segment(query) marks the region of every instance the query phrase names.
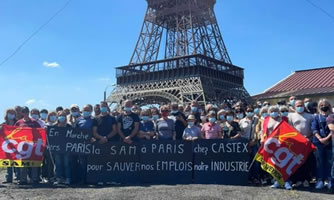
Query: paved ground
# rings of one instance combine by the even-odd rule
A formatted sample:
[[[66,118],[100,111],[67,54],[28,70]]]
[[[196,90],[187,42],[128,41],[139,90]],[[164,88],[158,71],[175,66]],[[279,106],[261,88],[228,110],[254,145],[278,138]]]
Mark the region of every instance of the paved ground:
[[[327,194],[325,190],[320,192],[312,191],[307,191],[295,190],[289,191],[281,189],[272,189],[268,187],[246,187],[234,186],[212,185],[165,185],[143,186],[113,186],[100,188],[95,186],[75,187],[60,187],[56,188],[43,184],[36,186],[21,186],[14,184],[0,184],[0,199],[17,199],[15,200],[24,199],[98,199],[115,199],[119,200],[128,199],[146,199],[144,200],[155,199],[162,200],[167,199],[180,200],[178,199],[191,200],[238,199],[249,199],[288,200],[292,199],[313,200],[329,200],[334,199],[334,194]],[[1,171],[0,176],[1,183],[3,181],[4,173]]]

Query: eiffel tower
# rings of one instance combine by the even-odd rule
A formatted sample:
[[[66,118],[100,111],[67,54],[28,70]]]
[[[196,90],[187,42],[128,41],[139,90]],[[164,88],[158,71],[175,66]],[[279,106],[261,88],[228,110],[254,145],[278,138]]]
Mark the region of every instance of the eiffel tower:
[[[116,68],[117,85],[107,100],[110,103],[121,103],[126,99],[130,99],[139,105],[156,104],[164,104],[170,102],[177,102],[181,104],[185,104],[195,100],[202,104],[213,103],[217,104],[227,100],[238,99],[243,99],[247,101],[250,97],[243,85],[244,74],[243,69],[232,64],[230,57],[227,51],[218,25],[214,11],[214,6],[217,0],[146,0],[148,5],[141,31],[134,51],[128,65]]]

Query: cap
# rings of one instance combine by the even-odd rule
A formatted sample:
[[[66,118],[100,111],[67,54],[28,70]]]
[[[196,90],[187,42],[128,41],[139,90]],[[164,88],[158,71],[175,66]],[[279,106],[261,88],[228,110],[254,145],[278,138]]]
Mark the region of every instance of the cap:
[[[72,108],[76,108],[79,109],[79,106],[77,104],[73,104],[69,107],[72,109]]]
[[[187,119],[188,120],[196,120],[195,116],[193,115],[189,115]]]
[[[328,116],[326,120],[327,124],[334,124],[334,114],[332,114]]]

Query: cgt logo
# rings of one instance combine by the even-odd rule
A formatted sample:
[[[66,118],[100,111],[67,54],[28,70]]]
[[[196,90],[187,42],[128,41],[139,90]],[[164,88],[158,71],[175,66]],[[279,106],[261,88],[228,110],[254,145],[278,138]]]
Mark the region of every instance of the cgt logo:
[[[301,164],[304,157],[304,156],[305,155],[301,154],[296,155],[295,153],[290,150],[292,144],[288,143],[286,144],[289,148],[282,146],[281,139],[282,137],[293,136],[298,133],[289,133],[284,136],[282,136],[278,138],[269,138],[264,144],[264,149],[269,155],[273,155],[271,158],[271,162],[275,164],[277,166],[282,169],[286,167],[286,172],[289,176],[290,175],[292,174],[292,170],[296,165],[300,165]]]
[[[12,131],[5,139],[2,143],[1,146],[2,150],[6,153],[10,154],[14,154],[16,159],[20,159],[21,160],[31,158],[33,154],[38,157],[42,156],[43,154],[42,148],[43,146],[43,141],[41,138],[37,139],[36,143],[33,141],[29,141],[27,140],[27,136],[15,137],[15,135],[23,128],[17,128]]]

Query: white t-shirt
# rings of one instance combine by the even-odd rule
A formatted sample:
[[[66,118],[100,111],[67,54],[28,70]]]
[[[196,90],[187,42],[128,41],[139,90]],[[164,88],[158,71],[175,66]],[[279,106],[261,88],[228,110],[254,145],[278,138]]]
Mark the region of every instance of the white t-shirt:
[[[288,117],[289,121],[289,124],[293,126],[297,131],[306,137],[310,137],[312,135],[312,131],[311,126],[313,119],[314,118],[312,114],[306,113],[304,113],[300,114],[296,112],[294,113],[289,113]]]

